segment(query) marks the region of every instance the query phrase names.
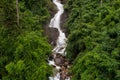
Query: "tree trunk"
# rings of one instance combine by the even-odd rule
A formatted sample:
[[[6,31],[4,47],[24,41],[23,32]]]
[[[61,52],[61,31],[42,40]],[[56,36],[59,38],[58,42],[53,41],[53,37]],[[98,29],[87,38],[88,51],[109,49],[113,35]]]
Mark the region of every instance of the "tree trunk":
[[[17,24],[19,27],[19,9],[18,0],[16,0],[16,7],[17,19]]]
[[[101,0],[101,8],[103,5],[103,0]]]

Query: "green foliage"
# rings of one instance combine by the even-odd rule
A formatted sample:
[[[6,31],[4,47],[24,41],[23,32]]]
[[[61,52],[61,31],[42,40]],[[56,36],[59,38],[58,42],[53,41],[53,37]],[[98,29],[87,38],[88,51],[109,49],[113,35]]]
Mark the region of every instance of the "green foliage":
[[[118,80],[120,79],[119,75],[120,65],[120,23],[120,0],[109,0],[103,1],[103,5],[101,8],[101,4],[100,0],[68,0],[66,6],[65,5],[66,11],[67,9],[70,14],[66,24],[67,24],[69,31],[67,51],[67,56],[70,61],[73,61],[73,65],[71,69],[71,71],[73,74],[72,80]]]
[[[78,59],[76,59],[73,67],[72,68],[73,73],[74,77],[73,75],[73,80],[88,80],[86,79],[93,80],[111,80],[116,79],[114,80],[119,80],[119,77],[116,77],[117,72],[115,71],[118,70],[119,70],[119,65],[120,65],[119,61],[108,55],[110,54],[107,53],[102,51],[102,48],[100,52],[100,47],[98,47],[93,50],[89,52],[82,55],[82,56],[81,58],[81,54]]]
[[[22,73],[23,68],[24,70],[25,65],[22,60],[19,60],[16,64],[12,62],[7,65],[5,66],[7,67],[5,67],[9,74],[14,74],[12,73],[19,74],[21,71]]]
[[[51,52],[51,47],[48,43],[46,39],[43,35],[43,25],[47,22],[49,17],[50,17],[48,9],[48,8],[52,7],[50,6],[52,5],[47,3],[52,1],[48,0],[36,0],[38,1],[32,0],[27,1],[25,0],[19,0],[19,8],[20,24],[21,25],[17,26],[16,21],[16,0],[1,0],[0,3],[0,79],[5,80],[47,80],[48,78],[48,76],[50,76],[52,72],[52,68],[47,64],[47,57]]]

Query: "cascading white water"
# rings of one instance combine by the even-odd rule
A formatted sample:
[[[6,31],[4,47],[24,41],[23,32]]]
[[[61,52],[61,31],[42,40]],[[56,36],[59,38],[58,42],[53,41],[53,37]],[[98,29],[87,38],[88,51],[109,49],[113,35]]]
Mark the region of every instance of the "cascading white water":
[[[67,42],[66,44],[67,39],[65,35],[65,32],[64,34],[60,27],[60,20],[62,13],[63,15],[64,10],[63,6],[60,1],[61,0],[53,0],[53,2],[57,7],[58,11],[55,15],[51,20],[49,26],[50,27],[52,27],[58,29],[59,33],[58,39],[57,39],[55,48],[51,51],[55,54],[60,54],[64,56],[66,55],[65,52],[65,48],[66,50]],[[50,77],[49,76],[49,80],[60,80],[60,76],[61,78],[59,70],[61,69],[61,67],[56,65],[54,61],[56,57],[56,55],[54,55],[54,59],[52,60],[48,60],[50,66],[51,65],[52,65],[56,67],[57,72],[54,76]],[[70,77],[66,77],[68,78],[65,78],[65,80],[70,80]]]
[[[56,5],[58,9],[58,11],[52,19],[51,19],[49,27],[52,27],[58,29],[59,33],[59,36],[56,43],[58,44],[56,46],[53,50],[53,52],[63,54],[61,55],[65,55],[65,52],[64,52],[67,44],[66,43],[67,37],[66,39],[65,32],[64,34],[60,27],[60,18],[64,11],[63,5],[61,4],[59,0],[53,0],[53,3],[56,4]]]

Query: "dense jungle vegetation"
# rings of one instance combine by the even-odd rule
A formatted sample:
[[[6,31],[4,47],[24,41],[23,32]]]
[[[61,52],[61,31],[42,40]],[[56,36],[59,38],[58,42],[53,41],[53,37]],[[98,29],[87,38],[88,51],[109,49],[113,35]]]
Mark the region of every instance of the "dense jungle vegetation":
[[[49,9],[53,9],[51,0],[18,0],[0,0],[0,79],[5,80],[47,80],[49,75],[53,72],[52,71],[51,67],[47,65],[46,59],[47,55],[51,53],[51,47],[48,43],[46,37],[43,36],[43,25],[47,22],[50,17]],[[18,9],[18,15],[17,12],[17,7]]]
[[[64,26],[68,29],[68,40],[66,52],[67,52],[67,58],[73,63],[70,69],[70,71],[72,74],[72,80],[120,80],[120,0],[61,0],[64,2],[64,6],[67,14],[68,14],[68,18],[67,21]],[[52,13],[55,9],[51,1],[52,0],[0,0],[0,80],[48,80],[48,76],[50,76],[52,72],[52,68],[48,65],[46,60],[48,55],[51,54],[52,47],[50,45],[47,41],[47,37],[43,35],[44,30],[43,29],[44,25],[50,20],[51,16],[51,11]]]
[[[73,65],[71,69],[71,73],[73,74],[72,79],[73,80],[120,80],[120,0],[67,0],[67,3],[65,7],[68,12],[70,13],[69,16],[67,23],[67,26],[69,30],[68,42],[67,51],[67,56],[69,60],[73,62]]]

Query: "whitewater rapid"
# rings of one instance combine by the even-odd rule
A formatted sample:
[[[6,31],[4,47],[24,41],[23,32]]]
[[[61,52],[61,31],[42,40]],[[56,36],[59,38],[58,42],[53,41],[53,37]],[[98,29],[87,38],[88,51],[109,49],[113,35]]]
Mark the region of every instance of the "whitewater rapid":
[[[56,42],[56,45],[52,51],[54,55],[54,58],[52,60],[48,60],[50,66],[51,65],[55,66],[55,68],[57,71],[57,72],[54,76],[50,77],[49,76],[49,80],[60,80],[60,76],[61,78],[59,70],[61,69],[61,67],[56,65],[54,61],[56,57],[56,54],[62,54],[60,55],[65,56],[66,55],[65,50],[67,45],[66,40],[67,42],[67,39],[64,32],[61,30],[60,24],[61,16],[64,12],[64,10],[63,6],[60,1],[61,0],[53,0],[53,2],[57,7],[58,11],[51,20],[49,26],[49,27],[56,28],[58,30],[59,34],[58,38]],[[70,80],[69,76],[68,78],[65,78],[65,80]]]
[[[51,50],[55,53],[59,53],[63,55],[65,55],[65,49],[67,45],[66,43],[67,39],[65,35],[65,32],[64,34],[60,27],[60,20],[61,16],[64,12],[64,10],[63,6],[60,2],[59,0],[53,0],[53,2],[57,7],[58,11],[55,15],[51,20],[49,26],[50,27],[52,27],[58,29],[59,33],[59,34],[56,44],[57,44],[53,50]]]

